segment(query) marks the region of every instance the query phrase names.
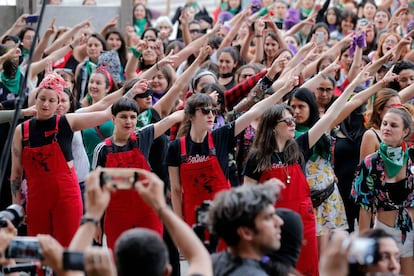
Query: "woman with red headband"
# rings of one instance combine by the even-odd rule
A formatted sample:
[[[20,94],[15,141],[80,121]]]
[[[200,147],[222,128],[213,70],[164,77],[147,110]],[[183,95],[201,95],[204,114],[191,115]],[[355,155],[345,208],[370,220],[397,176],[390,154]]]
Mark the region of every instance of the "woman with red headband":
[[[110,119],[112,114],[109,109],[97,112],[55,115],[60,104],[60,100],[65,84],[64,80],[57,74],[48,74],[40,84],[35,97],[36,116],[33,118],[18,125],[14,134],[12,149],[12,157],[11,186],[13,203],[22,205],[22,178],[24,169],[27,185],[27,200],[26,209],[28,232],[29,237],[39,234],[49,234],[53,236],[64,246],[68,246],[79,225],[82,214],[82,208],[81,197],[72,157],[72,142],[73,132],[98,125]]]

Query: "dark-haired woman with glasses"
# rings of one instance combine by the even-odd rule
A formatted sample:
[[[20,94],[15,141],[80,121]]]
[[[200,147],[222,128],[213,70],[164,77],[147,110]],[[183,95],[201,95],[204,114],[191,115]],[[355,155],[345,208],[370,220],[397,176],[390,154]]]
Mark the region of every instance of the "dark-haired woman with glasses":
[[[365,73],[361,72],[354,82],[350,84],[340,97],[334,102],[323,116],[301,135],[294,139],[296,127],[294,110],[289,105],[275,105],[267,110],[260,119],[252,149],[244,171],[244,184],[251,184],[262,183],[271,178],[279,178],[287,187],[281,191],[281,199],[277,201],[277,206],[290,209],[300,214],[304,225],[304,238],[307,242],[303,244],[296,269],[305,275],[318,275],[318,253],[315,224],[316,223],[310,193],[310,188],[305,175],[305,164],[312,156],[312,148],[320,139],[322,135],[347,116],[346,112],[351,112],[355,105],[346,103],[350,95],[356,86],[367,79]],[[299,122],[300,117],[296,116]]]
[[[336,98],[334,95],[335,83],[335,79],[331,76],[326,76],[320,83],[316,88],[314,92],[318,107],[318,108],[320,115],[323,115],[330,105],[334,102]]]
[[[285,77],[283,87],[271,96],[259,102],[235,121],[212,131],[217,111],[216,102],[208,95],[199,93],[193,95],[187,100],[185,108],[185,118],[178,134],[179,138],[170,144],[167,155],[167,161],[172,191],[172,202],[174,211],[191,226],[196,222],[195,210],[205,200],[212,200],[217,192],[230,188],[229,177],[229,153],[233,151],[236,141],[235,137],[251,123],[254,119],[258,117],[269,107],[280,100],[293,86],[294,81],[289,77]]]

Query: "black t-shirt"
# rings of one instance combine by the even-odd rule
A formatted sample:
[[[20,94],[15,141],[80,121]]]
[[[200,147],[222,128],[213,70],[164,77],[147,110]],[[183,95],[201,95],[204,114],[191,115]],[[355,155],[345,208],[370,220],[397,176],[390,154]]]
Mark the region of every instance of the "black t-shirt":
[[[221,167],[224,174],[228,179],[228,157],[230,151],[231,153],[234,149],[236,140],[234,136],[235,126],[234,121],[221,127],[217,129],[212,132],[216,155]],[[207,157],[209,155],[208,140],[208,135],[206,135],[202,143],[196,143],[192,141],[188,134],[186,137],[187,156],[197,158]],[[176,139],[169,145],[166,162],[168,166],[175,167],[179,167],[181,163],[181,158],[180,139]]]
[[[213,274],[216,276],[237,276],[241,275],[246,276],[266,276],[268,275],[262,266],[261,262],[253,259],[240,258],[231,254],[226,251],[214,254],[211,256],[213,264]]]
[[[49,135],[45,138],[45,132],[50,132],[54,130],[56,125],[56,115],[51,118],[46,120],[38,120],[35,118],[30,119],[29,124],[29,139],[30,147],[38,147],[50,144],[52,143],[55,136],[53,135]],[[62,115],[59,122],[58,131],[56,138],[66,160],[67,161],[73,160],[72,150],[72,146],[73,132],[65,116]],[[24,128],[22,123],[22,142],[24,135]]]
[[[304,158],[303,162],[299,162],[302,160],[298,160],[305,175],[305,166],[306,162],[311,156],[312,152],[309,148],[309,138],[307,132],[294,139],[298,144]],[[256,171],[257,163],[255,154],[250,154],[245,167],[243,174],[244,175],[258,181],[263,173],[262,171]],[[283,164],[285,162],[284,158],[283,153],[279,153],[273,152],[271,156],[271,164],[277,164],[280,160]]]
[[[118,146],[113,143],[113,153],[124,152],[129,151],[138,146],[138,148],[147,160],[148,160],[149,153],[151,145],[154,139],[154,126],[151,124],[135,132],[137,137],[137,143],[130,143],[129,139],[127,144],[123,146]],[[92,168],[96,168],[97,166],[106,167],[106,157],[109,152],[106,146],[104,141],[96,146],[93,157]]]

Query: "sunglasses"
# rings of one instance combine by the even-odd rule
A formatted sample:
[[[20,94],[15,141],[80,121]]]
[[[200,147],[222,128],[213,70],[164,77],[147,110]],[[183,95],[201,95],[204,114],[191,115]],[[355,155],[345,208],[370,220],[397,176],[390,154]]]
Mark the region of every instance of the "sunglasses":
[[[134,98],[145,98],[149,96],[152,96],[153,95],[153,91],[148,89],[145,93],[137,94],[136,94]]]
[[[201,30],[195,29],[190,29],[189,32],[192,33],[201,33]]]
[[[295,118],[293,117],[289,117],[282,119],[277,122],[278,123],[282,122],[286,123],[286,125],[290,127],[294,125],[296,122]]]
[[[329,93],[330,93],[334,90],[331,88],[318,87],[317,90],[322,93],[326,92]]]
[[[248,77],[250,77],[254,75],[252,74],[241,74],[240,76],[245,79]]]
[[[195,109],[197,110],[201,110],[202,114],[206,115],[210,114],[210,110],[213,115],[217,115],[217,108],[211,107],[199,107]]]

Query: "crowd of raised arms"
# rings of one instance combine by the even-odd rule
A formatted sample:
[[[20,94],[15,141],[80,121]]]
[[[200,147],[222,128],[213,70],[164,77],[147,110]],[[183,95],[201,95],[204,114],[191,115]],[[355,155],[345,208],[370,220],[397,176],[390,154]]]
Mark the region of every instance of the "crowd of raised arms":
[[[132,9],[126,26],[120,26],[118,16],[111,18],[101,30],[93,29],[93,16],[72,26],[56,27],[59,18],[43,18],[44,33],[36,37],[36,15],[22,14],[0,38],[0,149],[11,147],[2,159],[9,157],[0,193],[0,273],[18,275],[23,271],[32,271],[32,275],[203,275],[280,275],[285,276],[414,275],[414,124],[414,2],[385,0],[222,0],[212,12],[196,1],[184,0],[176,10],[170,10],[171,0],[165,1],[165,11],[155,10],[148,0],[132,0]],[[62,5],[64,0],[50,0],[46,5]],[[99,0],[85,1],[81,5],[99,5]]]

